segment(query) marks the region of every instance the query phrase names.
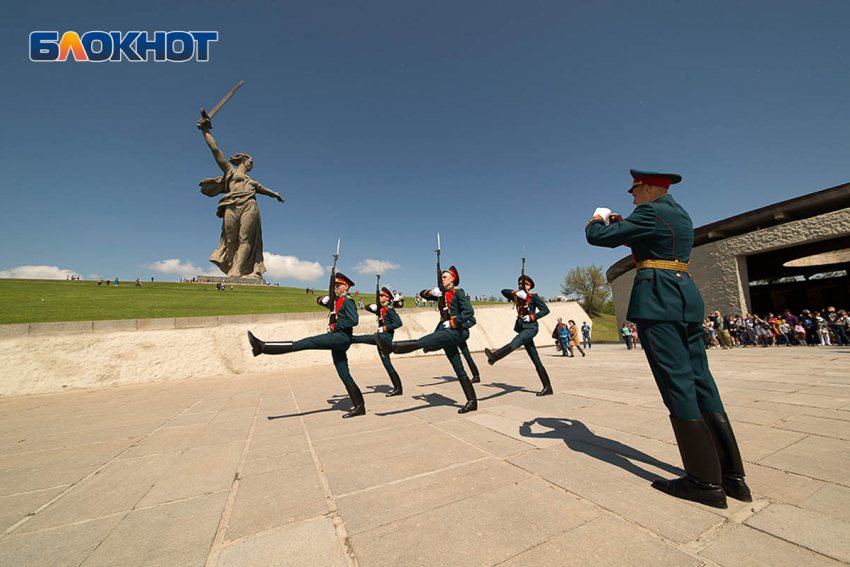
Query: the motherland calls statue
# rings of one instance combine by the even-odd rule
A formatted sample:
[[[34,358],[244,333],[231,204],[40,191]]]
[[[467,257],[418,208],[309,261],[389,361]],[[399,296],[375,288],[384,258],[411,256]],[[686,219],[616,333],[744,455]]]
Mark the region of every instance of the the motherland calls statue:
[[[262,235],[260,215],[255,196],[258,193],[275,198],[282,203],[285,201],[277,192],[270,190],[248,176],[253,167],[253,160],[248,154],[240,152],[226,159],[210,132],[211,124],[210,119],[214,112],[208,116],[204,116],[197,124],[219,167],[223,171],[223,176],[204,179],[200,184],[202,193],[210,197],[225,194],[219,201],[216,214],[222,221],[220,244],[210,257],[210,261],[215,264],[229,277],[248,277],[261,279],[264,271]]]

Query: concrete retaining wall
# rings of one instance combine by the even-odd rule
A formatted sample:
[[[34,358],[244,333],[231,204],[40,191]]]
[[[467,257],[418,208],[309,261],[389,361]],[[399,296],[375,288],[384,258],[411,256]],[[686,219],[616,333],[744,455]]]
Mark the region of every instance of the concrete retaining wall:
[[[327,324],[327,314],[319,312],[230,316],[0,325],[0,397],[58,391],[69,388],[84,388],[267,371],[280,371],[287,368],[330,364],[330,353],[322,351],[305,351],[282,356],[252,357],[247,339],[248,329],[263,340],[293,340],[323,333]],[[516,314],[512,304],[476,307],[477,325],[472,329],[468,345],[474,351],[498,347],[512,340]],[[552,346],[551,334],[558,319],[592,322],[576,302],[548,304],[552,313],[540,321],[540,330],[534,343],[540,346]],[[405,325],[395,333],[396,340],[417,338],[434,330],[438,317],[432,308],[399,310]],[[379,358],[375,348],[367,345],[353,345],[347,353],[352,362]],[[371,334],[377,329],[374,316],[362,311],[355,334]],[[401,356],[422,356],[421,352]],[[424,356],[443,356],[441,352]]]

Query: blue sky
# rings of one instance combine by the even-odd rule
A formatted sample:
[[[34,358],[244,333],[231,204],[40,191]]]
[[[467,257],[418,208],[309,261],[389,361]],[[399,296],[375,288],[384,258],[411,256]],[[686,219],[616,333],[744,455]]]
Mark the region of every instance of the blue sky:
[[[30,273],[21,266],[50,266],[88,276],[170,280],[214,269],[207,259],[218,243],[220,224],[213,199],[201,195],[197,182],[219,172],[195,124],[201,106],[209,109],[241,79],[246,83],[214,120],[213,133],[226,155],[245,150],[255,158],[254,178],[287,198],[285,205],[259,195],[269,280],[285,285],[322,287],[337,239],[343,238],[339,268],[367,290],[375,277],[358,271],[370,258],[396,265],[381,279],[408,295],[434,285],[435,233],[441,232],[444,265],[456,264],[468,293],[489,295],[516,284],[524,244],[528,270],[543,295],[555,295],[564,275],[573,267],[597,263],[606,268],[629,252],[589,247],[584,240],[583,227],[597,205],[630,213],[628,168],[678,172],[685,180],[672,191],[699,226],[761,206],[848,182],[850,43],[846,30],[850,8],[847,1],[657,2],[490,1],[475,2],[207,2],[202,8],[163,2],[20,3],[0,21],[4,86],[0,91],[4,180],[0,277]],[[28,36],[34,30],[78,31],[105,30],[218,30],[207,63],[38,63],[28,60]]]

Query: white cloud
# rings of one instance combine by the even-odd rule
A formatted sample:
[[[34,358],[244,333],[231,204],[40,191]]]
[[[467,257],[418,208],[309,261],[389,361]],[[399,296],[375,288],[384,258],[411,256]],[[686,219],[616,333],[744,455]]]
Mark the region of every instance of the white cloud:
[[[383,274],[388,271],[396,269],[400,267],[400,265],[386,260],[381,261],[368,258],[353,267],[354,270],[363,275],[375,275],[379,273]]]
[[[40,265],[42,266],[26,265],[7,270],[0,271],[0,278],[27,279],[54,279],[65,280],[68,276],[77,274],[77,272],[52,266]]]
[[[180,259],[175,258],[156,262],[143,266],[146,268],[155,271],[163,273],[180,275],[181,277],[190,278],[200,275],[213,276],[223,276],[224,274],[217,268],[211,268],[205,271],[195,266],[190,262],[183,263]]]
[[[312,262],[301,260],[294,256],[285,256],[264,252],[263,254],[265,267],[267,271],[265,275],[277,279],[293,279],[301,281],[314,281],[324,275],[326,269],[318,262]]]

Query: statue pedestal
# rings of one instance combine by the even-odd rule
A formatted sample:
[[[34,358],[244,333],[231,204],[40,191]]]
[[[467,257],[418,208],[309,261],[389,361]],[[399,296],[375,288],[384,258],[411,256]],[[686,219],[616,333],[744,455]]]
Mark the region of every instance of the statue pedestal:
[[[231,277],[223,276],[225,277],[205,276],[197,276],[196,281],[200,283],[221,283],[230,284],[253,285],[267,285],[267,282],[263,278],[245,277]]]

